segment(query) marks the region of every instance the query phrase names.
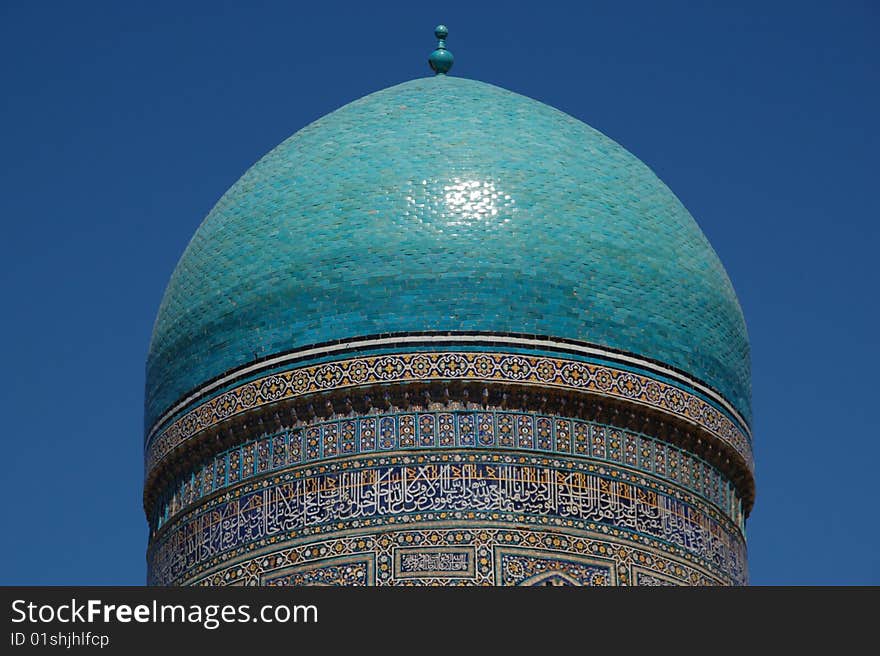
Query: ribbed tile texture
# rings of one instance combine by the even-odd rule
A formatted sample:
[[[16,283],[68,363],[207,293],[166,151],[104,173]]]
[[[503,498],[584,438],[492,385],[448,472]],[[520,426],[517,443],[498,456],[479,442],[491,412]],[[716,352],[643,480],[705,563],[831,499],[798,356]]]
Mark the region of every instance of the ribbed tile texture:
[[[197,231],[174,272],[159,309],[147,363],[146,422],[148,426],[179,397],[210,378],[260,357],[315,343],[370,334],[404,331],[451,330],[514,332],[577,339],[628,351],[684,370],[720,391],[746,418],[750,418],[750,363],[745,323],[733,289],[721,263],[692,217],[668,188],[638,159],[590,126],[546,105],[491,85],[455,77],[439,76],[415,80],[371,94],[326,116],[293,135],[247,171],[220,200]]]

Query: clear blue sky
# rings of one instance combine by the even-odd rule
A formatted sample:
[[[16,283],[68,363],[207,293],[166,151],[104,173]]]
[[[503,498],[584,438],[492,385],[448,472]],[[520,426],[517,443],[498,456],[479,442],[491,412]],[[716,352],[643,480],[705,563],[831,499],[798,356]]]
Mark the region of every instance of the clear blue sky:
[[[360,2],[351,4],[280,2],[35,2],[4,0],[0,6],[0,287],[2,291],[0,413],[4,526],[0,534],[0,584],[142,584],[147,530],[141,507],[143,366],[154,317],[166,282],[195,228],[222,193],[261,155],[308,122],[371,91],[426,74],[436,23],[448,24],[456,74],[494,83],[558,107],[611,136],[652,167],[694,214],[728,269],[747,317],[753,352],[757,505],[747,527],[753,584],[880,584],[880,525],[878,399],[878,276],[880,64],[880,7],[874,2],[692,2]]]

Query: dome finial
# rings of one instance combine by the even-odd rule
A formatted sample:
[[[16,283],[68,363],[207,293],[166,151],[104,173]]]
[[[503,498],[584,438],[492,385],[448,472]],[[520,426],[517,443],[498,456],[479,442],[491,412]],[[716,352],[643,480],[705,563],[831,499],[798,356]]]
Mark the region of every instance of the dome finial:
[[[435,28],[434,33],[438,41],[437,47],[431,54],[429,58],[429,64],[432,70],[438,75],[446,74],[452,67],[454,60],[452,53],[446,49],[445,40],[448,35],[448,30],[445,25],[440,24]]]

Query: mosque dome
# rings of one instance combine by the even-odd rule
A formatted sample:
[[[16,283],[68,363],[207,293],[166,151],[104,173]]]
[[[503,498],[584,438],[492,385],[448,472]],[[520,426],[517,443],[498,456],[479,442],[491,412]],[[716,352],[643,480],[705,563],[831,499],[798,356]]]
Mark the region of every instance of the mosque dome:
[[[158,312],[148,358],[146,416],[148,426],[188,392],[226,372],[280,353],[360,336],[450,331],[537,336],[576,341],[630,354],[685,373],[718,392],[748,421],[750,398],[749,347],[744,319],[731,284],[717,256],[686,208],[648,167],[614,141],[580,121],[545,104],[486,83],[439,75],[400,84],[352,102],[295,133],[250,168],[222,197],[198,229],[173,274]]]
[[[304,127],[257,162],[227,191],[198,228],[170,279],[157,316],[148,355],[145,406],[144,507],[149,526],[148,583],[157,585],[739,585],[748,581],[745,522],[754,502],[749,347],[743,315],[725,269],[689,212],[648,167],[608,137],[549,105],[485,83],[448,76],[455,60],[446,47],[447,28],[437,26],[437,46],[427,59],[435,77],[408,81],[361,98]]]

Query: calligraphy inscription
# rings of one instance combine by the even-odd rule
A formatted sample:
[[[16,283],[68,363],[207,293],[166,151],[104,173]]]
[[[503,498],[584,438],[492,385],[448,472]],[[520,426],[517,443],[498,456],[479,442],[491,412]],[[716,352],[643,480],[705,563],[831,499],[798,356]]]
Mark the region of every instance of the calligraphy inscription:
[[[399,465],[315,475],[264,485],[172,523],[151,551],[153,575],[160,584],[174,581],[208,560],[256,543],[266,544],[319,532],[316,527],[328,526],[331,530],[377,522],[377,518],[413,515],[426,519],[487,519],[537,518],[538,522],[557,517],[575,528],[615,527],[668,542],[692,554],[737,580],[745,565],[744,543],[734,528],[702,511],[699,507],[651,489],[594,474],[562,468],[480,463]]]
[[[437,571],[442,572],[460,572],[467,571],[468,567],[467,554],[435,553],[416,553],[412,554],[403,554],[401,560],[401,571],[410,572],[428,573]]]
[[[425,576],[445,578],[452,577],[471,577],[475,576],[474,567],[474,549],[470,547],[442,547],[436,548],[423,547],[419,548],[401,548],[396,551],[395,577],[400,578],[405,578],[417,576]]]
[[[336,456],[337,435],[341,437],[345,454],[376,451],[376,426],[380,427],[380,450],[436,448],[435,434],[440,433],[441,446],[474,446],[474,430],[478,431],[481,446],[493,446],[503,442],[509,447],[526,444],[533,433],[537,434],[539,449],[553,450],[555,432],[556,453],[571,454],[573,441],[575,455],[628,465],[659,476],[698,494],[722,509],[742,528],[743,520],[742,505],[733,485],[714,467],[694,455],[646,435],[634,434],[614,427],[561,417],[511,412],[458,412],[376,415],[353,420],[336,420],[283,431],[220,453],[166,491],[162,502],[155,505],[152,528],[159,529],[191,504],[223,488],[257,476],[262,472],[256,470],[254,453],[266,452],[271,455],[270,470],[277,470]],[[417,439],[406,427],[418,427]],[[505,438],[504,427],[511,427],[510,438]],[[496,425],[501,439],[496,440]]]

